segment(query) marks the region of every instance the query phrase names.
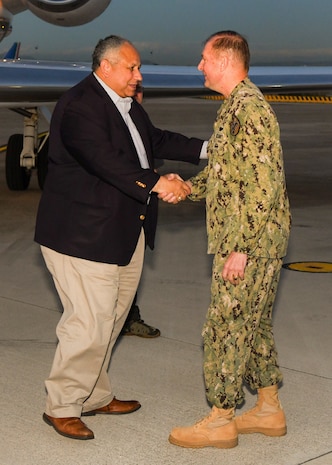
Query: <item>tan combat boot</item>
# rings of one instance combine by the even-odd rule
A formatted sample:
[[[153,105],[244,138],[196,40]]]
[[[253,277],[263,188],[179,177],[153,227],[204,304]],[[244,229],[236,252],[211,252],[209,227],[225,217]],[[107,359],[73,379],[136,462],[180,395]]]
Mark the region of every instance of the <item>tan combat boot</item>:
[[[278,396],[278,389],[276,384],[265,388],[258,389],[258,400],[255,407],[242,415],[235,418],[238,433],[261,433],[268,436],[283,436],[287,432],[285,415],[280,403]]]
[[[210,447],[225,448],[234,448],[238,443],[238,436],[234,418],[234,408],[225,410],[214,406],[212,409],[210,414],[192,426],[175,428],[170,432],[169,440],[172,444],[183,447],[198,448],[212,446]]]

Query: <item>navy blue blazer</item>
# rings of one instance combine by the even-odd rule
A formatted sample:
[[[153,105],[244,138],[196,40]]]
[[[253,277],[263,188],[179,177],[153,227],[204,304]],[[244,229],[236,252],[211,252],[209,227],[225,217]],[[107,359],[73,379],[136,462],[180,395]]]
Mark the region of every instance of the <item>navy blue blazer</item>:
[[[50,131],[48,171],[37,214],[35,240],[40,244],[64,254],[94,261],[122,265],[128,264],[135,249],[142,226],[144,226],[147,244],[153,249],[157,215],[157,197],[153,194],[148,206],[149,192],[159,179],[159,175],[153,171],[154,159],[167,159],[180,160],[198,164],[203,141],[154,127],[143,107],[133,100],[130,114],[142,138],[151,169],[141,169],[136,150],[128,129],[120,113],[105,91],[92,74],[61,96],[52,115]]]

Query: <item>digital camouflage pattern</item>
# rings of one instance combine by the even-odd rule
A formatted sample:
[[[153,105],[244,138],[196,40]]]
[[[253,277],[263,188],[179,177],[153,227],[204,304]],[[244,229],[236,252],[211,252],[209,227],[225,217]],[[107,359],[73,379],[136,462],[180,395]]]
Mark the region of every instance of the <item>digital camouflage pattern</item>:
[[[222,269],[227,258],[217,253],[214,258],[211,288],[211,300],[203,330],[204,350],[204,372],[207,398],[210,403],[220,408],[231,408],[242,403],[244,396],[242,385],[245,380],[252,390],[278,383],[282,380],[282,374],[279,370],[272,326],[272,311],[280,275],[281,259],[272,259],[249,257],[245,272],[245,279],[235,286],[221,279]]]
[[[245,380],[252,389],[270,386],[283,380],[279,369],[272,328],[272,310],[280,275],[281,259],[286,253],[291,221],[286,189],[279,127],[275,114],[257,87],[247,78],[236,86],[232,93],[223,103],[218,111],[213,134],[208,143],[208,163],[206,168],[190,180],[192,184],[192,193],[189,198],[196,200],[206,199],[208,253],[215,253],[212,273],[211,300],[203,330],[204,346],[204,370],[207,398],[214,405],[220,408],[232,408],[243,401],[242,385]],[[226,260],[232,251],[248,254],[244,280],[235,286],[222,280],[222,271]]]
[[[214,126],[214,132],[207,147],[208,161],[207,168],[190,180],[193,186],[190,200],[206,199],[208,246],[208,253],[216,253],[220,248],[225,254],[234,251],[256,256],[274,258],[283,257],[286,253],[290,224],[289,204],[285,184],[282,152],[279,127],[275,114],[257,87],[251,83],[249,79],[245,79],[235,88],[230,96],[220,107]]]

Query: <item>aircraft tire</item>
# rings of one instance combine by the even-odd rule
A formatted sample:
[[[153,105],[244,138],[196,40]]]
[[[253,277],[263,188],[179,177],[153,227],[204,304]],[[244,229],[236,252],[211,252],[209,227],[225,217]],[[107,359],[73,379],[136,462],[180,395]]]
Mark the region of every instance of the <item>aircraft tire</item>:
[[[49,146],[48,137],[47,139],[41,150],[39,151],[37,159],[37,173],[38,183],[41,190],[43,190],[48,168],[48,150]]]
[[[10,136],[8,141],[6,155],[6,179],[7,185],[9,189],[15,191],[26,190],[29,185],[31,174],[31,170],[26,170],[28,169],[20,167],[20,158],[21,152],[23,148],[23,134],[14,134]]]

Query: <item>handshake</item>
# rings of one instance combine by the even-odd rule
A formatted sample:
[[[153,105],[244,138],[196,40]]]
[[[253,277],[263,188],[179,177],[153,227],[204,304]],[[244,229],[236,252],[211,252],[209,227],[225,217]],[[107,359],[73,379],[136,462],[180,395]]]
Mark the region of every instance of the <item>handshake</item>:
[[[158,193],[158,197],[164,201],[169,203],[176,204],[185,199],[191,192],[191,183],[188,181],[184,181],[178,174],[172,173],[168,173],[170,174],[160,176],[158,181],[153,188],[152,191]]]

